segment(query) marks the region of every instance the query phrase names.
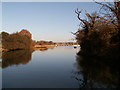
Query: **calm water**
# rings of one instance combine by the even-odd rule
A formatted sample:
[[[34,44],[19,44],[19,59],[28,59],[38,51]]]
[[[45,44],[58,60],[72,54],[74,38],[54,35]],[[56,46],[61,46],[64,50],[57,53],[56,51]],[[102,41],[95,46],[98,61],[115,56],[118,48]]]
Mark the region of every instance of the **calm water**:
[[[74,75],[73,72],[76,68],[74,64],[75,64],[76,60],[76,54],[80,48],[74,49],[73,46],[64,46],[66,47],[61,46],[60,47],[56,47],[53,49],[45,50],[39,51],[41,50],[37,50],[33,52],[27,51],[17,51],[5,53],[3,53],[3,73],[2,71],[3,77],[3,88],[72,88],[77,87],[79,86],[77,82],[79,82],[74,79]]]
[[[47,50],[45,49],[33,51],[25,51],[23,50],[8,52],[2,54],[2,80],[2,84],[3,88],[115,88],[119,87],[120,80],[119,63],[114,60],[101,60],[97,58],[93,57],[88,57],[78,56],[75,54],[79,51],[79,47],[74,49],[73,46],[60,46]]]

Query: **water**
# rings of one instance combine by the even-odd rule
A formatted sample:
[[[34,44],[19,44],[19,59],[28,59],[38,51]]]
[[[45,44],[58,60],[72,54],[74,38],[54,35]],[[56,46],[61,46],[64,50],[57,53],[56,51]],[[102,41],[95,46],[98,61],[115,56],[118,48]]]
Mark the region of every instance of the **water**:
[[[5,53],[3,53],[3,69],[2,73],[3,77],[3,88],[73,88],[78,87],[77,81],[72,77],[74,76],[73,72],[76,68],[75,69],[76,56],[75,58],[77,51],[78,53],[79,48],[75,49],[74,50],[73,46],[60,46],[58,47],[53,48],[55,49],[50,49],[43,51],[37,50],[33,52],[27,51],[17,51]]]
[[[84,56],[78,56],[75,54],[79,51],[80,47],[75,48],[72,46],[59,46],[49,49],[44,49],[32,51],[26,51],[22,50],[16,51],[6,52],[2,54],[2,87],[5,88],[110,88],[120,88],[119,85],[120,78],[119,65],[118,60],[101,60],[100,58]]]

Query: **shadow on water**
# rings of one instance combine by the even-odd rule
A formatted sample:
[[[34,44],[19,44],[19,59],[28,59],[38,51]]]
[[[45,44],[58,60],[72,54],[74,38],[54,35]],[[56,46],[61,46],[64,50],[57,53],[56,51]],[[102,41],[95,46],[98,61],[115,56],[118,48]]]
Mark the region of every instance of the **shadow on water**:
[[[120,88],[119,84],[120,82],[119,83],[120,77],[119,67],[119,63],[118,61],[120,60],[104,60],[102,57],[102,61],[100,58],[94,57],[78,56],[77,54],[76,59],[76,65],[77,69],[74,73],[75,76],[74,77],[77,81],[79,85],[80,88]],[[79,76],[82,75],[82,78]]]
[[[26,64],[31,60],[32,56],[32,51],[30,50],[16,50],[18,51],[14,51],[6,52],[2,53],[2,68],[5,68],[9,66],[22,64]]]

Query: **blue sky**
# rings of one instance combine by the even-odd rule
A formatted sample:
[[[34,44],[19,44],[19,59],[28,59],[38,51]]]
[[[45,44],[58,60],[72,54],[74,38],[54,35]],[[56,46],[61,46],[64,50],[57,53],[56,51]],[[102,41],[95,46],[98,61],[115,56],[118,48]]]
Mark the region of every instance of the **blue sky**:
[[[30,31],[32,33],[34,41],[35,40],[44,40],[61,41],[71,41],[70,39],[74,37],[70,32],[74,32],[77,31],[79,23],[79,19],[78,21],[76,14],[74,12],[76,8],[80,8],[79,9],[84,11],[85,10],[89,12],[97,11],[99,8],[99,7],[96,3],[92,2],[2,2],[2,31],[5,31],[9,33],[13,33],[21,30],[22,29],[26,29]],[[80,16],[83,18],[84,18],[84,13]]]
[[[2,30],[2,3],[0,1],[0,30]]]

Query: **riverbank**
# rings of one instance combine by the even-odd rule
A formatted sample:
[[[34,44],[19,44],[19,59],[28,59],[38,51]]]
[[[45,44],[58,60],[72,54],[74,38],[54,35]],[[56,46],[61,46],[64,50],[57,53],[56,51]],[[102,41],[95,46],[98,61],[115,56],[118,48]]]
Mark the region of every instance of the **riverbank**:
[[[0,48],[0,52],[8,51],[10,50]]]
[[[30,50],[40,50],[40,51],[43,51],[48,49],[53,49],[55,47],[60,45],[36,45],[32,47]],[[3,49],[3,48],[0,48],[0,52],[17,51],[17,50],[27,50],[27,49],[18,48],[18,49]],[[70,46],[73,46],[74,48],[77,48],[77,46],[79,46],[79,45],[70,45]],[[29,50],[29,49],[28,50]]]
[[[35,45],[34,48],[52,48],[56,46],[57,45]]]
[[[57,45],[35,45],[34,48],[34,50],[39,50],[43,51],[48,49],[52,49]]]
[[[41,50],[45,50],[50,48],[54,48],[56,46],[54,45],[35,45],[33,48],[33,50],[39,50],[37,49]],[[11,51],[22,50],[20,49],[6,49],[0,48],[0,52],[4,52]]]

